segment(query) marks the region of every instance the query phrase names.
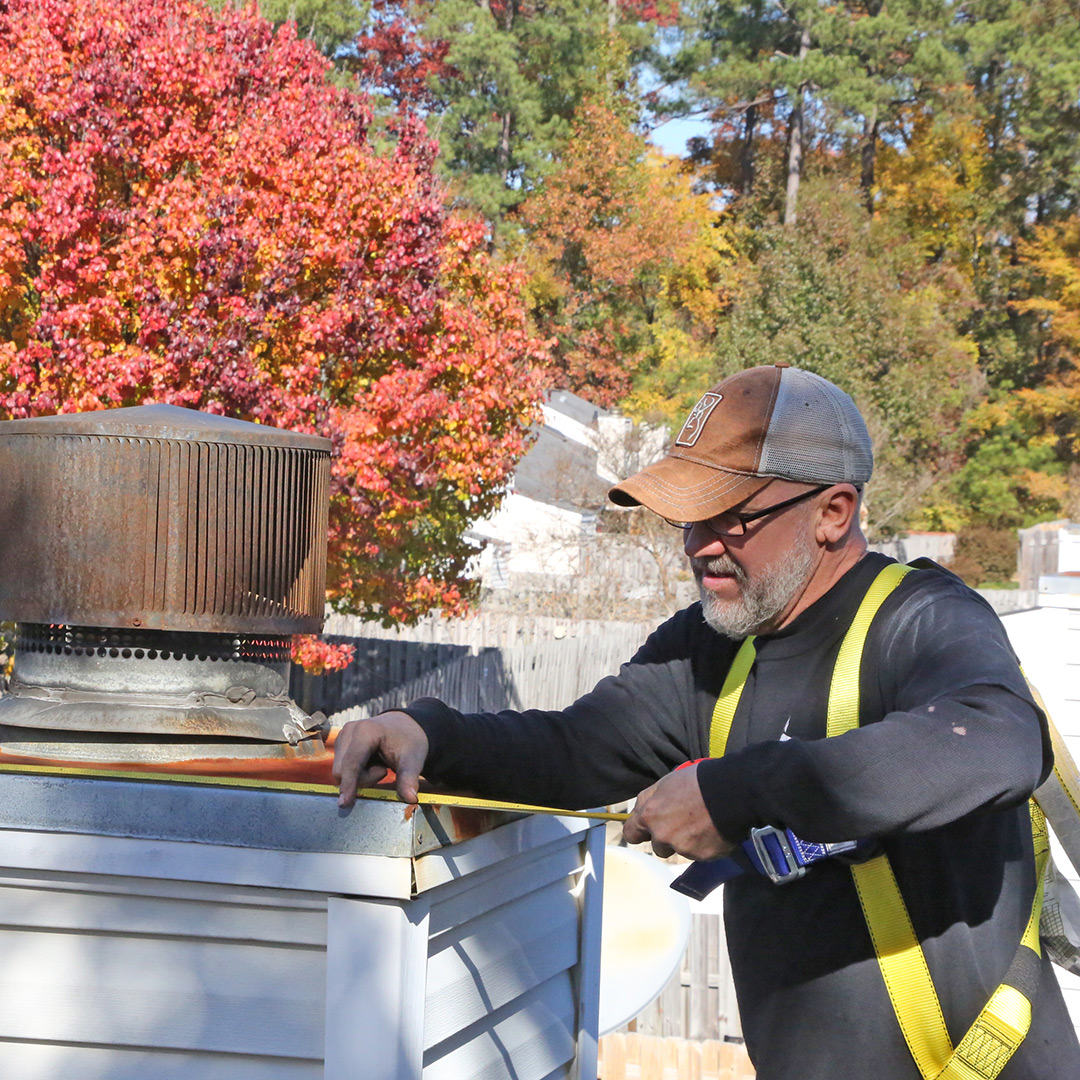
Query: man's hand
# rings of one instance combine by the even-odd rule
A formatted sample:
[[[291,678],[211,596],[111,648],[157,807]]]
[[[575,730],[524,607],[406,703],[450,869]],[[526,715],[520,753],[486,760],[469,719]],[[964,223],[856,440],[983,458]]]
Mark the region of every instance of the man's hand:
[[[697,765],[693,764],[670,773],[638,796],[634,810],[622,829],[626,843],[635,844],[650,840],[656,854],[664,858],[675,853],[694,860],[710,860],[728,855],[735,848],[718,833],[704,804],[696,777]]]
[[[383,779],[392,767],[396,775],[395,787],[401,798],[410,803],[417,802],[420,773],[426,759],[429,747],[428,739],[422,728],[406,712],[388,711],[369,719],[349,722],[342,727],[335,741],[332,775],[340,784],[339,806],[345,808],[353,806],[358,788],[371,786]]]

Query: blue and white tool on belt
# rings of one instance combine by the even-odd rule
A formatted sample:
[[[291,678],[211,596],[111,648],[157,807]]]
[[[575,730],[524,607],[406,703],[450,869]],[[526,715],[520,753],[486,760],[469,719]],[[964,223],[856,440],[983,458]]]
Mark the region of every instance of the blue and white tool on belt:
[[[731,856],[714,860],[694,862],[671,884],[671,888],[700,901],[725,882],[745,873],[754,871],[769,878],[774,884],[785,884],[804,876],[809,866],[829,857],[853,853],[865,844],[859,841],[847,841],[832,843],[815,843],[800,839],[791,830],[767,826],[751,829],[750,838],[742,843]],[[698,762],[689,760],[677,769],[685,768]]]
[[[731,856],[715,860],[694,862],[670,886],[677,891],[698,900],[702,899],[726,881],[745,873],[755,871],[767,877],[775,884],[786,884],[805,875],[809,866],[828,857],[853,853],[859,848],[861,842],[815,843],[802,840],[790,830],[768,826],[752,829],[750,835]]]

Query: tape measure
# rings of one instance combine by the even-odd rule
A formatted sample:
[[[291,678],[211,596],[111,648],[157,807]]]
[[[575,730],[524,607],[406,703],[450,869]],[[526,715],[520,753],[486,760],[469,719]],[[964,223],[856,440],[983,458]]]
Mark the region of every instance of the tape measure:
[[[105,779],[274,791],[282,791],[338,797],[338,789],[331,785],[265,779],[164,773],[143,771],[98,769],[84,767],[20,764],[2,762],[0,766],[0,773]],[[595,811],[575,811],[536,805],[424,792],[418,795],[419,805],[445,806],[508,812],[543,814],[609,821],[625,821],[630,814]],[[358,798],[378,801],[405,803],[393,789],[369,789],[358,790]]]

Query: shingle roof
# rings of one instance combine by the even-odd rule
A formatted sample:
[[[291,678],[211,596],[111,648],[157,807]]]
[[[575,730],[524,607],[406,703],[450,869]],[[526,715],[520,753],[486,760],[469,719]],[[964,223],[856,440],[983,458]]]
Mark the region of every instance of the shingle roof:
[[[586,426],[592,426],[600,415],[607,415],[607,411],[567,390],[557,389],[548,392],[546,402],[550,407]]]
[[[548,427],[541,427],[535,442],[518,466],[514,477],[513,490],[526,497],[566,509],[583,510],[606,505],[608,484],[596,474],[597,452],[570,439]]]

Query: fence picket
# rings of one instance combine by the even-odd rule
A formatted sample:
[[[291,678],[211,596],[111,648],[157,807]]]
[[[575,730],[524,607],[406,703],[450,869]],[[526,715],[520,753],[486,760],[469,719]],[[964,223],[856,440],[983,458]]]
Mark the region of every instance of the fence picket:
[[[713,1040],[694,1040],[628,1033],[604,1035],[599,1042],[598,1080],[753,1080],[756,1073],[743,1046]]]

